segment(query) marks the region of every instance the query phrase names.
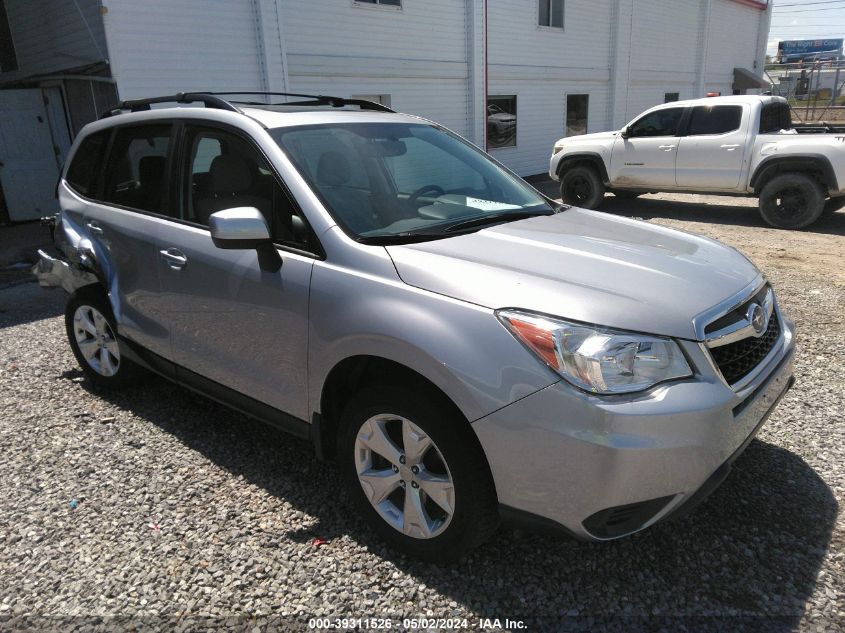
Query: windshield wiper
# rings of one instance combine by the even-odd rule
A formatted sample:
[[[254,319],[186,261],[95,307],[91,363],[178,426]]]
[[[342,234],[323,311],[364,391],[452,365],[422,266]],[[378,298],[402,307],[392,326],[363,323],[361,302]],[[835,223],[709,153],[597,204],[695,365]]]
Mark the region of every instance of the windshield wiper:
[[[443,233],[409,232],[404,232],[395,234],[368,236],[359,236],[356,241],[363,244],[370,245],[391,245],[404,244],[442,239],[450,235]]]
[[[554,215],[554,211],[549,209],[530,211],[526,210],[520,211],[509,211],[484,215],[457,222],[445,228],[444,232],[450,233],[489,224],[515,221],[538,216]]]

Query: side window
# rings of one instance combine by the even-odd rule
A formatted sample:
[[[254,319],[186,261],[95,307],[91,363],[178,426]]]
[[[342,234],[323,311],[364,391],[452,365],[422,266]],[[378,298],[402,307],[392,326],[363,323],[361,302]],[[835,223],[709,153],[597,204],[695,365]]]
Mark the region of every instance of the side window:
[[[488,96],[487,103],[487,143],[488,149],[508,147],[515,147],[517,134],[517,95],[508,95],[506,96]]]
[[[765,105],[762,110],[759,133],[763,134],[770,133],[776,133],[783,129],[792,129],[791,113],[789,105],[782,102],[776,102]]]
[[[136,209],[158,213],[166,212],[166,168],[172,125],[144,125],[117,128],[106,168],[103,201]]]
[[[96,193],[97,182],[102,161],[112,130],[111,129],[92,134],[83,139],[73,157],[66,174],[66,181],[72,189],[83,196],[94,197]]]
[[[308,248],[310,243],[308,230],[304,221],[286,191],[278,184],[272,168],[258,150],[249,142],[239,135],[214,128],[190,127],[187,132],[187,161],[182,199],[182,219],[207,226],[211,213],[235,207],[255,207],[264,215],[274,241],[300,248]]]
[[[693,108],[688,131],[688,135],[718,135],[738,130],[741,123],[743,109],[740,105],[732,106],[697,106]]]
[[[684,112],[684,108],[667,108],[652,112],[644,116],[629,126],[628,133],[630,137],[645,137],[676,136]]]

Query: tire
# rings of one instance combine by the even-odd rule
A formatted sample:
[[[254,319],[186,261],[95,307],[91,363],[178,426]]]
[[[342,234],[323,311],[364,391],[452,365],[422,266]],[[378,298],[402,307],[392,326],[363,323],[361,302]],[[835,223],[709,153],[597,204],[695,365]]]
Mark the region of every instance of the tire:
[[[560,189],[563,202],[573,206],[590,209],[595,209],[602,203],[605,193],[605,187],[595,168],[585,165],[579,165],[565,171],[562,175]]]
[[[825,201],[823,209],[822,216],[829,216],[845,206],[845,195],[840,197],[833,197]]]
[[[804,229],[817,220],[824,210],[825,193],[821,185],[814,178],[802,173],[787,173],[775,177],[764,186],[760,194],[759,201],[760,212],[764,220],[772,226],[785,229]]]
[[[469,425],[440,394],[427,389],[414,389],[404,386],[383,385],[364,389],[345,407],[338,435],[338,458],[341,475],[354,507],[384,541],[397,550],[412,557],[431,562],[451,562],[482,543],[496,530],[499,520],[495,488],[482,449]],[[377,488],[366,482],[378,482]]]
[[[629,191],[614,191],[613,193],[615,197],[621,199],[626,200],[635,199],[641,195],[639,192]]]
[[[109,301],[104,291],[98,288],[87,287],[79,290],[70,296],[65,313],[66,331],[71,348],[83,372],[90,382],[99,387],[114,389],[121,388],[136,382],[141,372],[139,367],[121,355],[118,341],[115,335],[117,330]]]

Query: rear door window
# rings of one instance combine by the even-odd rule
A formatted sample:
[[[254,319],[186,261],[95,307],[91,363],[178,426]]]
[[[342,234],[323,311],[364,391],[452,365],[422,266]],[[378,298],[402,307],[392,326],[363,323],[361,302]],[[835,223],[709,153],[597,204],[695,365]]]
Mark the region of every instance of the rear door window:
[[[743,108],[739,105],[726,105],[724,106],[697,106],[693,108],[690,119],[688,135],[716,135],[728,133],[738,130],[741,124]]]
[[[92,134],[83,139],[73,157],[66,174],[66,182],[73,190],[83,196],[95,198],[103,158],[112,130],[110,129]]]
[[[166,213],[167,206],[167,161],[171,140],[172,125],[167,124],[119,127],[116,131],[105,173],[105,183],[103,195],[103,201],[124,207],[157,213]]]

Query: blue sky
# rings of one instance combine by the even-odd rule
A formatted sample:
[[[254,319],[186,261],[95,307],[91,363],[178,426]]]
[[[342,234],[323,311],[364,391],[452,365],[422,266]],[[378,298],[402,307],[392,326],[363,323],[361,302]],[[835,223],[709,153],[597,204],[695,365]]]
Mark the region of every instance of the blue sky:
[[[773,0],[773,13],[767,51],[771,55],[776,54],[778,42],[784,40],[841,38],[845,37],[845,0]]]

